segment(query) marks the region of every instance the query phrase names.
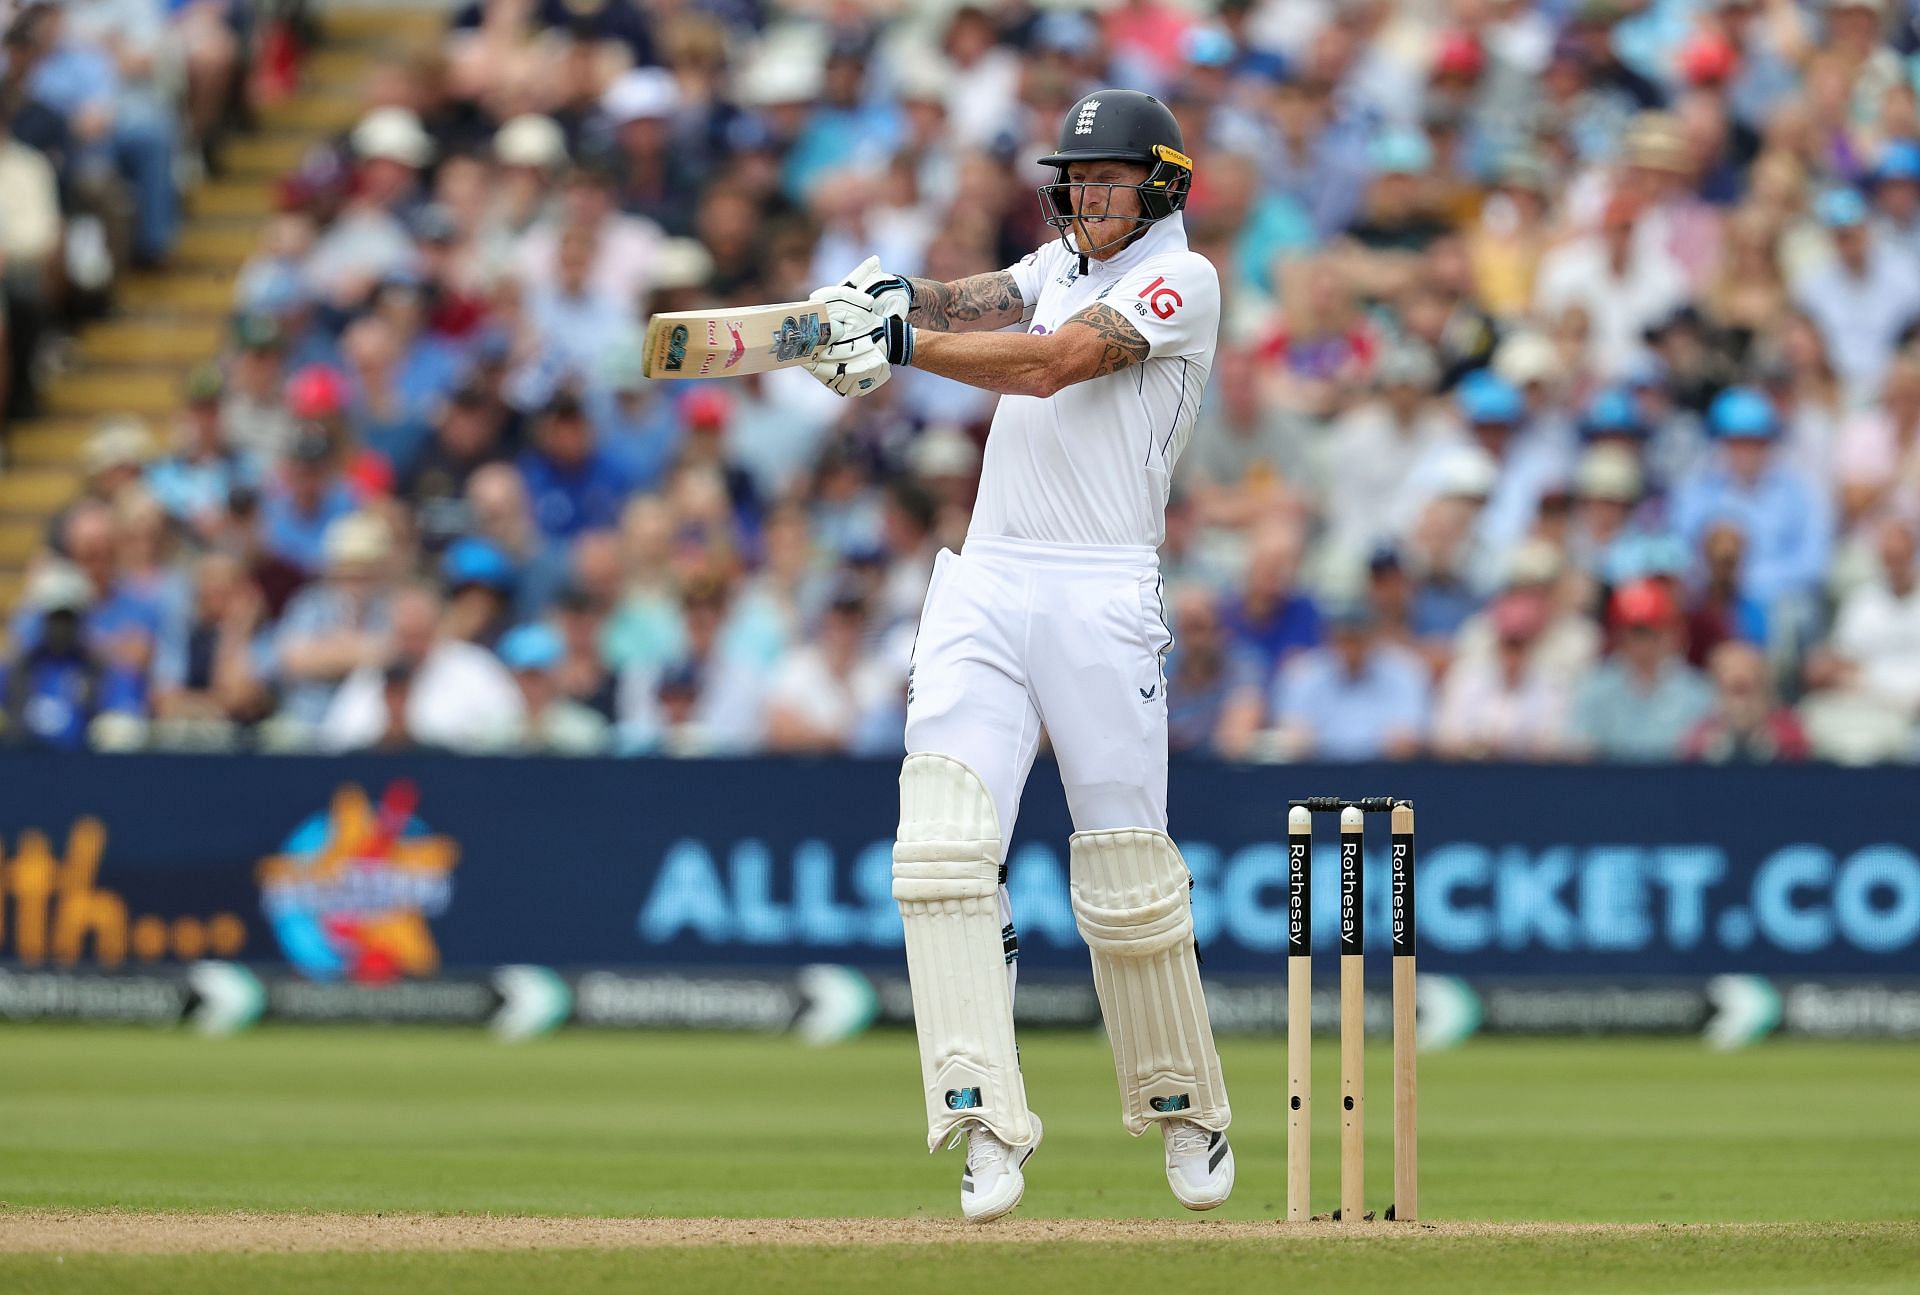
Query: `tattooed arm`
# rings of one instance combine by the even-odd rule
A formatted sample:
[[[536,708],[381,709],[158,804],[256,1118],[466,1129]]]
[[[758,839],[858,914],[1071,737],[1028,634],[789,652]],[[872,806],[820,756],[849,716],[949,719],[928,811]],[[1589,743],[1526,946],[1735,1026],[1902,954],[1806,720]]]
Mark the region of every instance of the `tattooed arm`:
[[[968,332],[998,329],[1022,320],[1026,307],[1013,276],[1004,270],[945,283],[921,278],[910,278],[915,303],[907,320],[917,328],[945,332]]]
[[[1074,315],[1053,334],[994,333],[966,336],[929,331],[916,333],[912,366],[975,386],[1000,393],[1045,397],[1075,383],[1109,374],[1148,358],[1149,343],[1127,319],[1109,305],[1096,304]]]

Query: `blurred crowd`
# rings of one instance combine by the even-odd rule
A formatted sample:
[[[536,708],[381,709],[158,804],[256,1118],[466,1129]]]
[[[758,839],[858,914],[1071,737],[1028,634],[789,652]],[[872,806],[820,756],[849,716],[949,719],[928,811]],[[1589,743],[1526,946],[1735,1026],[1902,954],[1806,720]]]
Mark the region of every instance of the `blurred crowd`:
[[[6,421],[37,413],[39,381],[75,327],[110,312],[118,284],[129,270],[156,270],[168,264],[178,236],[183,194],[217,168],[222,145],[234,129],[247,123],[257,96],[247,90],[250,79],[263,94],[291,89],[293,32],[301,24],[302,0],[0,0],[0,335],[0,393]]]
[[[1226,316],[1201,418],[1176,472],[1162,558],[1176,642],[1167,662],[1174,748],[1228,759],[1912,760],[1920,711],[1920,61],[1913,0],[1119,0],[1092,6],[720,0],[479,0],[455,11],[440,45],[376,68],[359,124],[301,161],[236,285],[230,345],[190,379],[174,426],[110,420],[90,444],[88,493],[57,519],[14,625],[6,697],[12,736],[55,745],[659,753],[898,752],[913,626],[937,550],[963,539],[993,397],[909,370],[865,400],[841,402],[796,369],[722,382],[651,384],[640,375],[640,328],[654,311],[798,299],[875,252],[889,271],[947,280],[1004,267],[1048,238],[1033,191],[1067,106],[1103,83],[1147,88],[1172,104],[1198,168],[1185,225],[1221,273]]]

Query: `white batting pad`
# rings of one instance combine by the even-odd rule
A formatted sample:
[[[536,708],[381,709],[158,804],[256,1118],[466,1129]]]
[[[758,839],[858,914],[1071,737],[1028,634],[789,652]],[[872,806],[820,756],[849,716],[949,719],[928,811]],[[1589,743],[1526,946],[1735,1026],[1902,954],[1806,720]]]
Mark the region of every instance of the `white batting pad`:
[[[901,815],[893,856],[892,891],[901,911],[929,1122],[929,1150],[937,1149],[963,1119],[978,1119],[1005,1143],[1028,1146],[1035,1136],[1016,1055],[1010,986],[1004,956],[997,894],[1002,846],[995,807],[983,782],[965,764],[946,756],[924,753],[907,756],[900,775]]]
[[[1076,833],[1070,840],[1071,899],[1077,925],[1091,952],[1095,984],[1112,1045],[1127,1129],[1138,1137],[1155,1120],[1180,1117],[1214,1130],[1225,1130],[1232,1117],[1198,970],[1191,913],[1189,872],[1169,836],[1153,829],[1131,828]]]

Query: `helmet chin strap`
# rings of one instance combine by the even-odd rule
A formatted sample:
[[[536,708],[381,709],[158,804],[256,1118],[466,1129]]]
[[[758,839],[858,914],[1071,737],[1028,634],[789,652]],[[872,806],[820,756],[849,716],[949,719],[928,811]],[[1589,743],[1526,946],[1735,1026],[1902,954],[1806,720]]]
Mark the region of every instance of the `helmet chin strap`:
[[[1116,239],[1089,250],[1081,247],[1077,238],[1072,246],[1080,261],[1079,272],[1084,275],[1088,272],[1089,259],[1093,253],[1121,250],[1144,235],[1158,220],[1135,220],[1130,230]],[[1080,233],[1085,233],[1085,217],[1076,217],[1074,223]]]

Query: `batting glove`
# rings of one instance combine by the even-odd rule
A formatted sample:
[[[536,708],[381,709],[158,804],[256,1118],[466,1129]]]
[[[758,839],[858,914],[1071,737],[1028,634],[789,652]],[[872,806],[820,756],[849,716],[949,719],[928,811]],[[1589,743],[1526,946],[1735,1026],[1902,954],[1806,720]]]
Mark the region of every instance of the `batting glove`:
[[[891,274],[882,269],[879,257],[868,257],[838,285],[853,292],[863,294],[871,299],[877,313],[885,316],[905,319],[914,305],[914,293],[910,282],[902,276]]]
[[[885,343],[870,334],[831,343],[820,359],[808,363],[804,367],[818,381],[843,397],[858,397],[872,394],[890,378],[891,368]]]

